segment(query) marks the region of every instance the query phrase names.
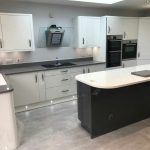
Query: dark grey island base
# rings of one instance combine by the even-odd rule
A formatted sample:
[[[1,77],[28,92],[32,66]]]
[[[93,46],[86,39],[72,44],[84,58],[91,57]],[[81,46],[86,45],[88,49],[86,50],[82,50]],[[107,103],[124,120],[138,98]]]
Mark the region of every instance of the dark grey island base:
[[[150,82],[140,83],[140,84],[123,87],[114,89],[101,89],[92,87],[78,81],[77,83],[78,95],[78,117],[81,122],[81,126],[90,133],[91,137],[92,138],[93,138],[123,127],[128,125],[145,119],[150,117]]]

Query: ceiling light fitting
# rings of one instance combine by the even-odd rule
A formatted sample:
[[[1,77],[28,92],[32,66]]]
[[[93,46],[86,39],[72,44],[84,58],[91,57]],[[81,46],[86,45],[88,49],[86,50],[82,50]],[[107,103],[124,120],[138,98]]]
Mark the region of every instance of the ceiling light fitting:
[[[84,2],[92,3],[103,4],[112,4],[117,3],[122,1],[124,0],[68,0],[71,1]],[[146,0],[149,1],[150,1],[150,0]]]

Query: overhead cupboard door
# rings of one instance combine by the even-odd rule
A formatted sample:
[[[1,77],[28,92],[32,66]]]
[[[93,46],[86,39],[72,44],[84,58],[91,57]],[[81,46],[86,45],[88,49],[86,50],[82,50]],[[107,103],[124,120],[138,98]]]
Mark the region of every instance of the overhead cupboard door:
[[[123,23],[123,33],[124,31],[123,35],[123,39],[126,40],[138,39],[138,32],[139,22],[139,18],[133,17],[124,17],[123,19],[122,17]]]
[[[113,16],[108,16],[107,19],[107,35],[122,35],[123,33],[123,21],[121,17]]]
[[[2,14],[1,17],[2,32],[3,36],[3,46],[6,51],[11,51],[15,50],[19,51],[28,51],[32,50],[34,46],[32,25],[32,15],[20,14]]]

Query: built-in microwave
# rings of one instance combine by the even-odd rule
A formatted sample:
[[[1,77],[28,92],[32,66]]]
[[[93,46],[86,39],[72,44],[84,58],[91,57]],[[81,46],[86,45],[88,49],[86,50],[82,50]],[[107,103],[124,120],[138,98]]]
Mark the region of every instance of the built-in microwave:
[[[127,40],[123,41],[122,58],[123,60],[130,59],[136,59],[137,57],[137,40]]]

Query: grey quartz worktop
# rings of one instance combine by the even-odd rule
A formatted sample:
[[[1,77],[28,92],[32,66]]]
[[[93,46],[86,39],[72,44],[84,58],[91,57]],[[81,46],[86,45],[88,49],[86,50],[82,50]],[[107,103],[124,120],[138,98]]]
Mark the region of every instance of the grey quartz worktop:
[[[72,60],[72,61],[70,60],[69,62],[76,64],[72,66],[65,66],[57,67],[47,68],[40,66],[45,63],[43,62],[42,61],[40,65],[40,62],[32,64],[31,62],[31,64],[27,64],[26,66],[26,64],[12,65],[11,67],[11,65],[4,67],[6,66],[1,66],[0,69],[0,73],[2,73],[6,75],[18,74],[22,73],[26,73],[40,71],[53,70],[57,69],[70,68],[84,66],[89,65],[104,64],[105,64],[105,62],[101,62],[90,60],[86,60],[82,59],[84,60]]]

